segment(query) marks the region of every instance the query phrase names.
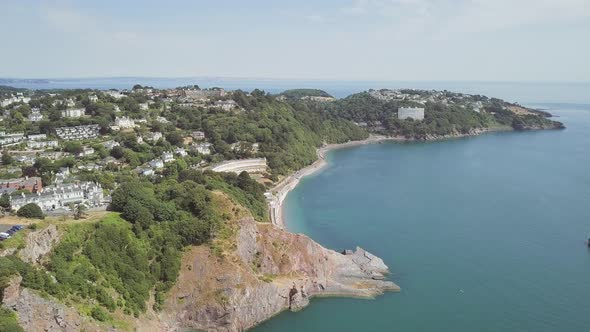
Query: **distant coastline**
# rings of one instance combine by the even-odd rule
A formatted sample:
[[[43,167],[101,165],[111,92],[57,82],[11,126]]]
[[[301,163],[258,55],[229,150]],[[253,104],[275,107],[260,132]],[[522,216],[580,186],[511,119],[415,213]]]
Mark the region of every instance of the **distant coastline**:
[[[286,89],[299,88],[315,88],[325,90],[338,99],[354,93],[373,88],[410,88],[417,89],[454,90],[461,91],[465,93],[495,96],[505,100],[518,101],[524,104],[531,102],[545,104],[566,100],[570,103],[589,104],[590,100],[587,91],[590,86],[590,82],[535,82],[469,81],[455,81],[443,80],[439,81],[379,80],[308,79],[298,78],[289,79],[250,77],[230,77],[208,76],[180,77],[147,77],[119,76],[117,77],[76,77],[70,78],[58,77],[54,78],[46,77],[19,78],[15,77],[0,77],[0,85],[11,85],[18,88],[26,88],[35,90],[74,89],[131,89],[134,84],[150,85],[159,88],[171,88],[191,84],[197,84],[202,87],[209,87],[218,86],[228,89],[241,89],[245,90],[259,88],[271,93],[278,93]]]

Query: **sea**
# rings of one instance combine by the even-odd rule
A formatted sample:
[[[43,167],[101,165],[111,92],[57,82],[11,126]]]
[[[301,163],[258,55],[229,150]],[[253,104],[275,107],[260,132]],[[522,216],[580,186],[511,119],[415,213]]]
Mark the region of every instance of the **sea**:
[[[590,331],[590,250],[587,243],[590,237],[590,104],[528,103],[528,105],[549,110],[568,127],[564,130],[490,133],[481,136],[435,142],[385,143],[336,150],[329,153],[327,168],[304,179],[287,197],[285,203],[285,220],[290,231],[306,234],[326,247],[341,250],[360,246],[384,259],[391,272],[389,278],[401,287],[401,293],[389,293],[372,300],[336,298],[317,298],[300,313],[285,312],[257,327],[254,331],[364,331],[536,331]]]
[[[248,90],[259,88],[272,93],[292,88],[320,88],[339,98],[370,88],[413,88],[446,90],[491,96],[549,111],[567,126],[565,130],[490,133],[481,136],[433,142],[385,143],[335,150],[328,154],[328,167],[306,178],[285,198],[285,219],[289,230],[307,235],[327,247],[339,250],[361,247],[381,257],[390,268],[389,278],[401,287],[401,292],[387,293],[374,299],[316,298],[301,312],[284,312],[254,328],[255,332],[288,331],[536,331],[590,331],[590,250],[587,244],[590,234],[590,83],[472,82],[351,82],[185,78],[180,79],[104,78],[96,79],[49,80],[44,83],[24,82],[7,85],[37,89],[75,88],[122,89],[138,84],[162,88],[193,84]]]

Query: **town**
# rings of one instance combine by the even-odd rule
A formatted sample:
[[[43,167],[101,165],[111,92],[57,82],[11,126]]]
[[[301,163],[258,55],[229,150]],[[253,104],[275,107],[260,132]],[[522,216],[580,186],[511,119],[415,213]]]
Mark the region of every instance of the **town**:
[[[215,146],[208,138],[205,129],[178,128],[165,116],[182,109],[198,108],[208,112],[237,114],[245,111],[231,97],[232,93],[220,88],[204,89],[195,86],[173,89],[156,89],[137,85],[129,90],[97,90],[0,92],[0,147],[2,151],[2,166],[0,170],[0,193],[4,198],[3,212],[16,212],[28,204],[35,204],[46,214],[71,214],[77,206],[93,210],[107,209],[111,195],[121,177],[158,177],[179,163],[184,167],[221,172],[239,172],[263,173],[267,171],[267,160],[259,155],[260,143],[253,140],[231,142],[225,147]],[[218,153],[223,147],[235,156],[235,160],[225,158]]]

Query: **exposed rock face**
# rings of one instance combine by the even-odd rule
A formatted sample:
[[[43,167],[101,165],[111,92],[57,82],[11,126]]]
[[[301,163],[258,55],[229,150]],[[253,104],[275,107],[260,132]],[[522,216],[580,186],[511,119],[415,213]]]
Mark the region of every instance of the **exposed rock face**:
[[[14,254],[17,250],[17,248],[7,248],[9,249],[0,250],[0,257],[10,256],[10,255]]]
[[[59,242],[61,236],[57,229],[56,225],[53,224],[39,231],[32,232],[27,235],[25,248],[19,251],[18,255],[23,261],[31,263],[40,263],[40,260],[52,250],[53,246]]]
[[[41,297],[36,292],[29,289],[20,287],[21,277],[17,275],[11,279],[7,288],[5,288],[2,303],[4,306],[16,311],[18,314],[19,323],[25,331],[29,331],[33,332],[40,331],[79,331],[83,330],[88,331],[105,331],[105,327],[99,327],[88,318],[81,316],[75,309],[66,307],[62,304]]]
[[[11,277],[11,278],[8,282],[8,286],[4,290],[2,296],[2,304],[3,304],[9,307],[13,307],[15,306],[20,295],[20,284],[23,278],[19,275],[16,275]]]
[[[386,290],[400,290],[393,282],[383,280],[388,269],[382,260],[360,248],[348,255],[326,249],[304,235],[288,233],[271,225],[256,224],[252,219],[242,219],[237,237],[237,247],[234,254],[221,258],[213,255],[209,249],[204,247],[193,248],[184,258],[181,274],[177,283],[171,292],[161,318],[176,329],[189,328],[217,331],[243,331],[287,309],[298,310],[307,305],[311,296],[331,295],[365,297],[372,297]]]

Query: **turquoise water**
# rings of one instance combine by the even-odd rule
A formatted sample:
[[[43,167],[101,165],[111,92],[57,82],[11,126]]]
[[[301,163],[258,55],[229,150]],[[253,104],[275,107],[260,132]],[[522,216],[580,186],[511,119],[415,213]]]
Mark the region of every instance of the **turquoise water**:
[[[258,327],[256,331],[590,331],[590,253],[585,242],[590,234],[590,106],[551,105],[552,110],[568,126],[567,130],[492,134],[471,138],[430,143],[380,144],[333,151],[329,156],[329,168],[302,181],[286,199],[286,220],[290,230],[307,234],[325,246],[339,250],[359,245],[383,258],[393,274],[389,277],[403,288],[400,293],[389,293],[374,300],[324,298],[314,299],[309,307],[298,313],[283,313]]]

